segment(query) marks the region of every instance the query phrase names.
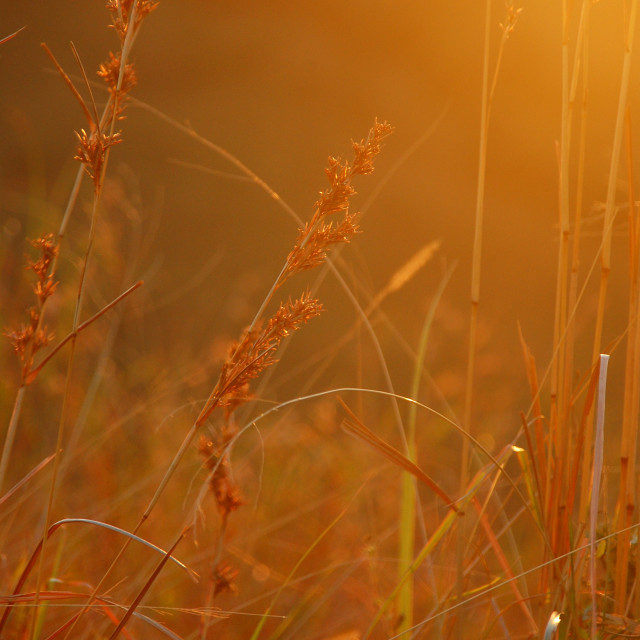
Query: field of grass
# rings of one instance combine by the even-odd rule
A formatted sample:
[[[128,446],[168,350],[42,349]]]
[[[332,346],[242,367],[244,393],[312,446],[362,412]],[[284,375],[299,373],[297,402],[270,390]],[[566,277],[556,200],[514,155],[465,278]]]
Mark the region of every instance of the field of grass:
[[[638,1],[438,2],[422,9],[409,3],[228,3],[112,0],[82,9],[72,2],[0,11],[0,78],[0,248],[0,639],[110,638],[363,640],[369,638],[605,638],[640,635],[637,436],[640,401],[640,211],[637,197]]]

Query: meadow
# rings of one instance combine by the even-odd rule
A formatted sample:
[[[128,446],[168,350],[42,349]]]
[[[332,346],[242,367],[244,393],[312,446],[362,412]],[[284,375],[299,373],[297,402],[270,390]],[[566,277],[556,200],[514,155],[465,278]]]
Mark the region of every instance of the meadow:
[[[0,326],[0,638],[174,638],[365,640],[369,638],[633,638],[640,633],[637,440],[640,396],[640,225],[637,195],[637,0],[435,3],[228,3],[111,0],[79,6],[71,2],[2,8],[0,40]]]

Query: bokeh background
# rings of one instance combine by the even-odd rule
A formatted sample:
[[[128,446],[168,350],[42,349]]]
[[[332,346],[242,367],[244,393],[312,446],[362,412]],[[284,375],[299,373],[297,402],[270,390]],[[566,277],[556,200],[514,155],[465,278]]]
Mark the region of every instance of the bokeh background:
[[[389,120],[397,129],[380,161],[379,176],[361,185],[363,200],[445,110],[435,133],[406,159],[369,205],[363,223],[364,232],[347,259],[360,264],[358,276],[372,293],[418,248],[434,238],[443,242],[437,261],[390,304],[397,309],[421,299],[426,303],[444,262],[457,264],[447,297],[466,315],[477,170],[484,13],[483,3],[444,2],[395,4],[359,2],[322,4],[165,2],[145,27],[133,53],[140,81],[134,95],[234,154],[277,191],[304,219],[325,181],[322,172],[327,154],[349,154],[349,139],[364,136],[374,117]],[[545,360],[551,323],[557,228],[557,145],[560,124],[561,14],[555,1],[527,3],[506,49],[495,94],[490,132],[482,281],[483,317],[517,357],[516,321]],[[118,148],[112,163],[131,172],[137,181],[142,206],[162,219],[144,234],[155,233],[153,254],[138,270],[143,274],[152,258],[157,268],[147,288],[169,292],[197,274],[213,255],[221,256],[213,278],[183,299],[202,339],[226,315],[234,314],[235,275],[265,279],[248,286],[258,298],[279,266],[295,232],[295,224],[256,187],[171,163],[176,160],[234,172],[223,160],[146,111],[132,107],[122,129],[126,143]],[[49,207],[63,207],[67,178],[73,170],[74,130],[85,126],[79,108],[38,45],[45,41],[70,74],[78,73],[68,42],[73,41],[90,76],[114,44],[114,35],[105,28],[102,2],[6,5],[0,9],[5,32],[27,25],[27,29],[0,52],[3,78],[1,148],[6,243],[58,222],[46,220],[45,211],[25,207],[25,192],[33,184],[32,200],[43,198]],[[593,12],[586,212],[605,195],[622,53],[622,11],[611,3],[598,3]],[[421,313],[398,313],[394,320],[410,343],[414,343]],[[492,32],[494,63],[505,7],[495,2]],[[637,101],[637,85],[632,82],[631,101]]]
[[[132,55],[140,81],[132,96],[233,154],[272,187],[304,220],[310,216],[318,191],[327,186],[323,171],[328,154],[350,157],[350,140],[363,138],[376,117],[395,125],[372,176],[360,180],[354,208],[363,210],[362,233],[340,255],[342,273],[363,307],[416,251],[434,239],[442,243],[435,257],[400,291],[390,296],[372,316],[396,392],[408,394],[415,350],[427,310],[448,268],[454,267],[431,331],[423,399],[455,418],[462,412],[478,155],[485,3],[456,0],[421,2],[217,2],[164,0],[145,24]],[[297,225],[279,204],[253,183],[238,179],[238,169],[155,113],[131,103],[122,126],[124,142],[113,149],[87,309],[99,307],[137,279],[145,279],[144,289],[129,303],[103,367],[120,400],[106,402],[102,415],[121,420],[125,410],[156,414],[150,424],[185,423],[209,391],[227,345],[253,317],[295,239]],[[507,442],[519,430],[518,410],[527,410],[529,399],[518,336],[519,324],[543,372],[551,357],[558,226],[558,144],[560,133],[562,10],[557,0],[522,1],[522,13],[505,49],[495,90],[489,133],[481,291],[478,390],[475,411],[478,432],[490,448]],[[55,1],[0,4],[0,37],[26,26],[16,38],[0,47],[0,318],[4,327],[19,324],[30,297],[24,266],[27,239],[58,228],[76,168],[74,131],[86,126],[79,107],[39,45],[45,41],[71,77],[79,73],[68,42],[73,41],[89,77],[117,44],[102,2]],[[304,364],[339,340],[356,323],[357,313],[330,273],[292,282],[291,295],[313,285],[328,310],[296,336],[261,393],[268,402],[342,385],[381,388],[381,366],[366,332],[337,353],[327,369]],[[623,3],[601,1],[592,6],[582,280],[597,259],[623,53]],[[626,216],[616,222],[605,344],[619,336],[626,327]],[[64,368],[60,362],[60,377],[52,376],[25,415],[45,428],[28,431],[16,450],[26,457],[38,441],[55,442],[56,405]],[[63,248],[61,287],[72,298],[87,229],[88,186]],[[587,371],[591,349],[591,314],[596,304],[598,268],[582,302],[577,376]],[[135,468],[116,473],[122,444],[112,446],[112,475],[94,469],[97,491],[105,500],[135,476]],[[7,421],[18,376],[8,344],[2,344],[2,417]],[[447,448],[439,462],[445,477],[456,478],[460,440],[441,434]],[[160,428],[145,432],[138,423],[125,438],[150,457]],[[506,6],[495,1],[491,30],[492,74]],[[82,338],[87,352],[99,355],[111,324]],[[70,326],[70,312],[62,302],[49,313],[59,336]],[[617,416],[615,381],[624,363],[612,358],[612,424]],[[96,360],[78,364],[78,379],[91,379]],[[638,82],[630,82],[632,122],[640,99]],[[578,23],[573,11],[568,32],[574,38]],[[625,202],[626,179],[621,175],[620,202]],[[169,433],[167,449],[180,438]],[[82,397],[72,409],[81,413]]]

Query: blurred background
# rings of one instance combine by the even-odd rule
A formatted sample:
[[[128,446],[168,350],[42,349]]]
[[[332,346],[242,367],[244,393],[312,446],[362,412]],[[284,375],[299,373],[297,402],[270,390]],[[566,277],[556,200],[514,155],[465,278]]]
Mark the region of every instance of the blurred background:
[[[411,147],[442,116],[432,136],[404,161],[369,205],[363,223],[363,232],[346,259],[360,263],[358,275],[372,292],[380,289],[393,271],[426,242],[438,238],[443,244],[437,261],[389,305],[396,307],[431,295],[427,278],[437,281],[442,272],[437,262],[457,263],[449,291],[466,315],[463,299],[468,289],[477,168],[484,19],[483,3],[441,2],[396,4],[359,2],[314,5],[282,3],[163,3],[146,25],[133,54],[140,82],[133,95],[229,151],[261,177],[305,219],[320,189],[326,185],[322,171],[328,154],[349,156],[349,139],[364,137],[375,116],[397,127],[373,179],[362,182],[360,205]],[[499,333],[513,336],[519,320],[527,337],[542,331],[541,348],[547,341],[553,299],[557,219],[557,143],[560,131],[560,12],[551,0],[523,4],[524,11],[506,48],[495,93],[490,132],[482,288],[484,317],[499,320]],[[257,266],[268,285],[295,235],[295,224],[255,186],[174,164],[174,160],[237,173],[233,167],[155,116],[132,105],[123,124],[124,143],[113,156],[114,169],[129,170],[138,182],[140,205],[162,219],[143,234],[155,233],[153,257],[158,268],[148,286],[170,292],[198,273],[214,254],[220,256],[215,278],[192,297],[205,332],[224,310],[237,283],[228,274],[249,277]],[[86,126],[79,108],[38,44],[45,41],[70,75],[79,73],[68,43],[73,40],[90,78],[116,40],[106,27],[103,3],[60,2],[54,5],[14,4],[0,8],[4,32],[28,28],[0,51],[3,85],[0,108],[2,141],[3,221],[15,221],[4,234],[32,235],[44,227],[54,230],[59,220],[25,204],[26,181],[39,191],[27,192],[32,201],[44,196],[47,207],[63,207],[68,176],[74,169],[74,131]],[[592,15],[587,209],[604,198],[622,55],[622,12],[610,3],[597,3]],[[505,7],[497,1],[493,23],[492,73]],[[401,314],[393,321],[415,323],[400,329],[414,332],[421,314]],[[638,87],[632,82],[632,102],[638,99]]]
[[[414,253],[434,239],[441,243],[436,255],[403,289],[386,299],[372,317],[396,392],[407,395],[420,331],[438,285],[453,267],[430,334],[423,400],[459,420],[462,411],[479,142],[485,3],[451,0],[424,2],[217,2],[164,0],[146,21],[133,52],[139,83],[131,95],[157,112],[130,102],[122,126],[123,143],[112,150],[86,313],[105,304],[135,280],[145,279],[144,288],[130,299],[114,332],[114,346],[104,361],[107,383],[119,391],[101,415],[117,418],[141,404],[161,424],[183,411],[192,416],[212,386],[227,345],[252,319],[296,238],[297,224],[280,205],[227,161],[167,120],[189,127],[246,164],[304,219],[310,218],[318,192],[327,186],[324,170],[329,154],[351,158],[351,141],[365,137],[376,117],[395,125],[372,175],[359,180],[353,208],[362,210],[362,233],[339,253],[339,268],[363,308]],[[476,416],[479,431],[490,448],[507,442],[519,428],[518,411],[528,409],[529,398],[518,335],[519,325],[543,372],[551,356],[557,251],[562,17],[557,0],[523,0],[518,22],[506,45],[495,90],[489,133],[482,270]],[[1,37],[26,25],[26,30],[0,48],[0,317],[3,327],[19,325],[30,302],[29,279],[23,268],[28,239],[58,228],[76,170],[74,132],[86,126],[80,108],[39,45],[45,42],[71,77],[80,75],[68,42],[74,42],[89,78],[117,45],[102,2],[1,3]],[[582,299],[577,376],[585,374],[591,353],[591,318],[596,302],[602,203],[606,193],[623,52],[624,3],[594,2],[590,27],[589,94],[581,283],[595,261],[597,266]],[[259,395],[272,402],[341,385],[381,388],[385,377],[374,347],[365,331],[336,354],[330,349],[357,321],[357,312],[331,273],[302,275],[289,285],[292,297],[311,285],[327,311],[298,333]],[[84,252],[91,190],[86,184],[62,250],[60,309],[52,303],[50,324],[61,337],[70,325],[70,301],[77,286],[77,263]],[[616,223],[605,344],[624,333],[627,320],[627,224],[624,212]],[[7,421],[19,374],[7,342],[0,349],[5,377],[0,386],[3,422]],[[40,438],[54,442],[56,418],[43,417],[37,402],[26,415],[49,426],[17,445],[23,453]],[[495,68],[505,4],[492,3],[490,76]],[[59,373],[33,394],[42,402],[58,403],[65,358],[60,358]],[[83,336],[82,347],[98,357],[115,321]],[[455,478],[459,439],[454,438],[440,461],[445,477]],[[93,469],[104,498],[127,481]],[[92,378],[96,359],[78,363],[77,378]],[[632,122],[640,99],[640,84],[632,80],[630,95]],[[136,447],[159,432],[142,435],[139,425],[126,436]],[[307,362],[326,349],[332,359],[326,368]],[[626,203],[626,176],[621,168],[619,202]],[[612,359],[613,383],[624,365],[622,357]],[[578,8],[570,16],[569,33],[574,42]],[[111,464],[117,466],[119,447],[113,444]],[[170,434],[168,449],[181,439]],[[72,409],[81,413],[82,397]],[[105,94],[94,90],[99,105]]]
[[[140,83],[132,95],[235,155],[267,183],[304,219],[310,216],[318,191],[326,186],[323,170],[328,154],[350,156],[350,140],[364,137],[376,116],[397,127],[379,161],[377,175],[360,182],[363,234],[343,253],[359,295],[374,295],[413,253],[434,239],[442,245],[431,264],[382,307],[397,331],[414,348],[432,294],[448,266],[455,265],[432,337],[431,357],[442,375],[457,378],[464,361],[477,171],[485,4],[447,1],[424,3],[256,3],[163,2],[145,25],[133,54]],[[223,332],[233,337],[251,318],[295,238],[296,223],[254,184],[206,171],[238,173],[228,162],[154,114],[131,104],[122,128],[124,141],[112,155],[112,175],[124,183],[139,215],[139,255],[132,279],[144,277],[148,303],[163,306],[153,318],[166,349],[199,351]],[[557,245],[557,147],[560,131],[561,11],[553,0],[526,3],[505,50],[496,86],[489,135],[480,313],[491,361],[485,374],[521,374],[517,322],[542,364],[550,358]],[[5,4],[0,10],[4,34],[26,25],[26,30],[0,50],[3,91],[0,98],[3,252],[5,264],[11,251],[22,259],[25,239],[58,227],[74,168],[75,131],[86,125],[77,104],[38,44],[45,41],[71,76],[79,73],[68,43],[73,40],[90,78],[115,43],[101,3],[64,2]],[[599,241],[598,205],[605,197],[623,48],[623,11],[613,3],[596,3],[592,13],[585,211],[585,272],[594,259]],[[329,275],[319,291],[329,310],[312,331],[326,331],[328,342],[354,320],[353,310]],[[19,285],[20,268],[2,289],[3,323],[13,324],[20,308],[8,304]],[[506,5],[495,2],[491,30],[493,75]],[[622,278],[612,284],[611,299],[624,295],[625,240],[619,233],[614,256]],[[411,367],[389,335],[385,354],[400,377]],[[611,340],[624,329],[624,309],[605,328],[605,340]],[[638,104],[638,84],[631,82],[631,105]],[[572,15],[570,34],[575,36],[578,16]],[[415,145],[433,127],[432,135]]]

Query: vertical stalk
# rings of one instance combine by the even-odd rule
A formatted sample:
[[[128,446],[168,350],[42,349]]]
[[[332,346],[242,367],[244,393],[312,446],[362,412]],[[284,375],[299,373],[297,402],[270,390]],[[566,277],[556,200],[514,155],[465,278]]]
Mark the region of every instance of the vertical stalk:
[[[638,270],[638,262],[640,247],[638,232],[638,224],[633,183],[633,169],[631,123],[630,111],[627,107],[626,116],[627,165],[629,210],[628,215],[629,227],[629,297],[628,324],[629,328],[627,342],[625,369],[625,380],[622,427],[623,433],[623,441],[633,458],[631,469],[635,467],[635,453],[637,446],[637,426],[639,417],[640,351],[640,325],[639,321],[640,301],[640,286]],[[630,489],[636,485],[638,475],[634,472],[629,479],[629,494],[635,495]],[[635,604],[634,615],[637,616],[640,609],[640,599],[635,590]],[[640,579],[636,575],[636,591]]]
[[[640,279],[639,274],[640,258],[640,227],[633,183],[633,167],[631,121],[629,106],[626,113],[627,130],[627,175],[629,207],[629,250],[630,254],[629,265],[630,287],[631,298],[629,309],[629,332],[625,378],[625,398],[623,418],[623,429],[627,428],[634,435],[633,425],[638,423],[640,408]],[[635,589],[635,606],[632,615],[637,619],[640,615],[640,597],[638,597],[638,588],[640,588],[640,576],[636,570]],[[636,446],[635,441],[632,446],[635,452]],[[637,484],[637,477],[631,480]]]
[[[566,358],[565,387],[568,394],[571,387],[571,378],[573,370],[573,360],[575,333],[575,324],[576,308],[578,296],[578,276],[580,261],[579,253],[581,236],[582,216],[582,205],[585,165],[588,100],[589,57],[588,52],[589,36],[590,0],[585,0],[583,6],[583,34],[581,46],[582,50],[583,81],[582,92],[576,192],[571,269],[568,307],[571,311],[572,321],[567,329],[566,348],[567,353]],[[579,522],[585,522],[590,504],[591,481],[589,472],[592,462],[592,451],[593,429],[590,416],[585,423],[585,438],[583,452],[581,485],[579,505]]]
[[[627,165],[629,208],[628,216],[629,224],[629,294],[628,327],[625,369],[625,377],[622,424],[621,463],[627,471],[624,485],[621,477],[619,500],[624,500],[625,507],[619,506],[619,523],[627,522],[629,526],[638,519],[636,512],[636,494],[635,487],[637,480],[636,464],[637,428],[639,414],[640,344],[639,302],[640,294],[640,286],[638,274],[638,256],[640,249],[633,182],[632,146],[630,112],[627,107],[626,112]],[[625,612],[629,610],[626,601],[626,583],[624,592],[621,586],[616,592],[624,606]],[[629,544],[630,540],[629,534],[620,534],[625,544]],[[639,609],[640,599],[635,592],[635,612]],[[628,549],[617,553],[626,557],[628,567]],[[615,572],[620,571],[622,576],[622,567],[618,565]],[[636,576],[636,589],[638,579]]]
[[[600,350],[606,295],[611,262],[611,248],[612,228],[616,212],[615,199],[627,101],[630,78],[632,48],[637,17],[638,0],[632,0],[628,17],[623,64],[611,158],[604,220],[601,262],[600,292],[596,323],[596,333],[594,337],[594,361]],[[623,431],[621,445],[621,470],[617,529],[623,529],[630,524],[635,502],[635,431],[629,428],[629,424],[623,421]],[[617,545],[614,604],[616,613],[624,613],[626,606],[628,567],[628,549],[630,532],[623,532],[618,536]]]
[[[551,439],[555,451],[554,462],[552,502],[548,513],[551,523],[553,546],[556,554],[564,553],[567,549],[565,520],[567,507],[565,503],[567,471],[570,467],[570,462],[567,458],[570,448],[570,430],[564,427],[565,403],[560,392],[564,375],[564,351],[560,346],[566,327],[567,280],[568,268],[570,224],[569,220],[569,159],[571,120],[571,112],[569,100],[569,15],[568,0],[562,0],[562,71],[561,94],[561,136],[559,152],[559,227],[558,262],[553,341],[553,353],[558,355],[552,360],[550,383],[550,421]]]
[[[398,595],[398,616],[401,621],[396,631],[399,634],[407,632],[413,627],[413,576],[405,577],[410,574],[414,559],[416,507],[416,499],[417,495],[415,479],[411,474],[405,471],[402,475],[402,492],[400,514],[400,539],[398,577],[399,581],[402,585]],[[427,344],[430,330],[439,301],[451,274],[450,269],[441,282],[431,304],[423,325],[418,348],[411,389],[410,397],[418,402]],[[418,405],[412,402],[409,406],[409,416],[407,424],[407,445],[406,458],[417,464],[416,425]]]
[[[463,427],[468,433],[472,432],[471,426],[476,347],[477,338],[478,310],[480,295],[480,277],[485,184],[490,101],[489,90],[489,68],[491,0],[487,0],[485,18],[481,114],[477,187],[471,282],[471,312],[469,342],[468,347]],[[460,517],[459,522],[456,549],[456,589],[459,602],[462,602],[463,590],[463,566],[465,542],[465,517]],[[469,440],[464,437],[463,442],[460,475],[460,493],[464,495],[468,483],[470,447]]]
[[[478,318],[480,299],[480,285],[482,242],[488,135],[491,107],[506,43],[517,22],[517,18],[521,10],[514,7],[512,0],[507,0],[505,22],[500,25],[502,32],[493,77],[489,86],[490,23],[491,13],[491,0],[487,0],[485,19],[485,28],[481,114],[477,187],[471,281],[471,310],[464,406],[463,428],[471,435],[474,388],[475,361],[477,344]],[[456,552],[457,584],[457,596],[462,597],[462,582],[464,547],[464,535],[465,521],[463,517],[460,521]],[[463,444],[460,477],[460,493],[465,493],[469,476],[469,468],[470,448],[469,439],[465,438]]]

